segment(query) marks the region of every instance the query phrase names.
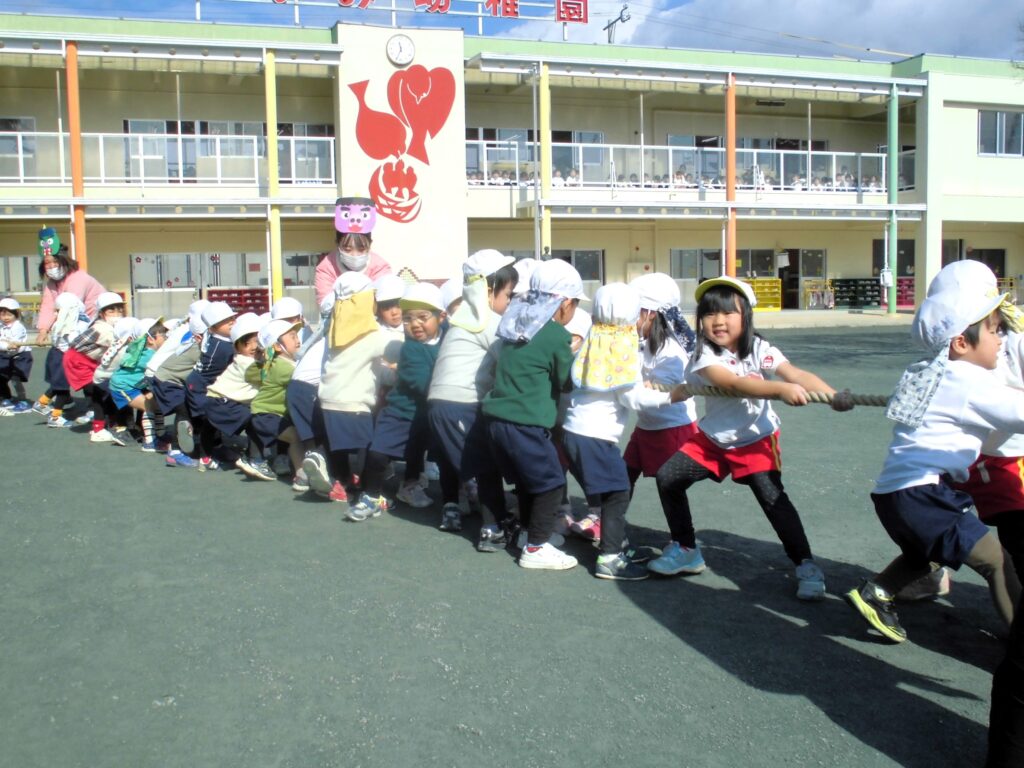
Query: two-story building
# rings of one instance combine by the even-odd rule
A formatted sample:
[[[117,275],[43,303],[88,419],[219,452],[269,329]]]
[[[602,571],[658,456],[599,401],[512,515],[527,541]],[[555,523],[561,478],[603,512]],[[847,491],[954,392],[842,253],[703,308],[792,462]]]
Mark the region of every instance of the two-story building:
[[[885,264],[892,262],[895,305],[912,306],[942,263],[967,257],[983,260],[1008,281],[1024,272],[1024,214],[1016,201],[1024,191],[1024,77],[1010,62],[923,55],[894,63],[473,37],[454,29],[401,29],[343,24],[324,29],[0,15],[0,294],[31,292],[39,285],[34,233],[43,225],[56,226],[92,275],[132,298],[137,312],[177,313],[200,291],[257,307],[271,294],[295,294],[312,308],[310,283],[317,258],[333,247],[333,203],[339,195],[373,197],[380,212],[374,250],[424,279],[453,278],[467,252],[489,246],[514,255],[569,258],[588,281],[622,280],[653,269],[671,273],[689,297],[698,280],[727,271],[756,280],[764,307],[787,308],[862,307],[889,300],[878,279]]]

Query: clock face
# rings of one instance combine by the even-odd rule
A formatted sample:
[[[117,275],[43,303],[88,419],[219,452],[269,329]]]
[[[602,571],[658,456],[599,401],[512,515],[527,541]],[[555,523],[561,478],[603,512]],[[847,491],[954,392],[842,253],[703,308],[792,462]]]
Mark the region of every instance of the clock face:
[[[396,34],[389,39],[387,43],[386,50],[387,57],[394,65],[403,66],[411,63],[415,55],[415,47],[413,42],[410,37],[404,34]]]

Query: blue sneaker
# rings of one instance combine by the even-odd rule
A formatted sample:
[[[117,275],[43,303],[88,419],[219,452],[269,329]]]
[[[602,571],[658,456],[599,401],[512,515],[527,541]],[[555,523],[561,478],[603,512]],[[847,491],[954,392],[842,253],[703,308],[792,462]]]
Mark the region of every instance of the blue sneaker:
[[[7,408],[11,408],[15,405],[15,401],[11,399],[7,398],[0,401],[0,407]]]
[[[796,568],[795,574],[798,581],[797,597],[802,600],[809,601],[819,601],[825,598],[826,589],[824,573],[814,560],[809,558],[804,560]]]
[[[14,404],[10,409],[13,413],[18,414],[29,412],[33,409],[30,403],[26,401],[22,401]]]
[[[364,521],[372,517],[376,517],[380,516],[382,512],[390,508],[390,502],[384,497],[373,498],[364,493],[360,495],[358,502],[354,505],[350,505],[345,514],[348,520],[355,522],[359,522]]]
[[[662,555],[647,564],[648,570],[660,575],[699,574],[707,568],[698,546],[692,549],[681,546],[673,540],[664,550]]]
[[[157,453],[157,445],[156,441],[152,441],[146,442],[145,441],[140,444],[141,451],[148,453]]]
[[[177,450],[172,450],[165,456],[165,466],[170,467],[180,467],[194,469],[198,469],[200,462]]]

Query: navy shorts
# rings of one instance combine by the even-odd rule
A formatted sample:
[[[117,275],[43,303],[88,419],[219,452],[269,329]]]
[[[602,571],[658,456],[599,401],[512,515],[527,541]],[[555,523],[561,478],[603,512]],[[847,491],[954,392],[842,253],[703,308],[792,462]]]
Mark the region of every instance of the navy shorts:
[[[458,472],[459,480],[464,482],[476,476],[480,462],[472,460],[476,452],[482,450],[489,454],[484,422],[480,417],[480,405],[476,403],[463,403],[435,400],[431,400],[428,406],[428,425],[435,447]]]
[[[367,448],[373,440],[374,434],[373,416],[368,412],[357,412],[335,411],[322,409],[324,432],[328,446],[331,451],[355,451]]]
[[[278,436],[291,425],[287,417],[270,413],[260,413],[251,415],[250,430],[250,436],[254,438],[263,451],[264,457],[271,457],[275,451]]]
[[[550,431],[543,427],[522,425],[495,419],[485,419],[493,456],[499,470],[508,482],[516,485],[517,489],[530,494],[544,493],[565,485],[565,479]]]
[[[58,391],[62,390],[69,391],[70,385],[66,377],[63,364],[64,353],[55,347],[51,347],[47,354],[45,361],[45,380],[51,389]]]
[[[323,420],[317,394],[317,385],[292,379],[287,385],[286,396],[289,417],[296,430],[299,440],[303,441],[321,438],[323,431]]]
[[[378,416],[375,425],[370,450],[384,455],[394,459],[404,458],[406,448],[413,430],[413,420],[402,418],[385,408]]]
[[[186,388],[176,383],[153,380],[150,387],[155,401],[161,413],[165,416],[169,416],[186,401]]]
[[[970,510],[973,505],[972,497],[961,491],[956,491],[944,482],[918,486],[884,494],[871,494],[879,520],[910,564],[923,567],[932,561],[958,570],[978,541],[990,531]]]
[[[563,447],[569,462],[570,469],[587,496],[619,491],[629,491],[630,485],[626,464],[621,455],[617,443],[588,436],[579,435],[568,431],[563,431]]]
[[[189,412],[192,417],[202,417],[206,415],[206,410],[208,401],[207,390],[207,384],[197,372],[191,372],[186,379],[186,404]]]
[[[5,352],[0,352],[0,380],[9,381],[19,379],[24,382],[28,382],[32,366],[33,360],[31,352],[19,352],[15,353]]]
[[[239,433],[248,423],[251,417],[251,413],[249,405],[224,398],[216,397],[208,397],[206,407],[206,417],[209,423],[215,428],[226,435],[234,435]]]

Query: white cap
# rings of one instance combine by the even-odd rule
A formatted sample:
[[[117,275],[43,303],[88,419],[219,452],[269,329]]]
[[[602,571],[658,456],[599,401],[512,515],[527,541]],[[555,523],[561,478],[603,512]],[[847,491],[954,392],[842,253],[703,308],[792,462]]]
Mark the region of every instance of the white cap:
[[[654,311],[665,311],[680,304],[681,298],[680,290],[675,280],[665,273],[655,273],[640,275],[629,283],[639,294],[641,308]]]
[[[445,307],[442,296],[441,289],[430,283],[421,282],[409,286],[400,301],[400,306],[404,309],[418,306],[425,306],[438,311],[444,311]]]
[[[975,281],[957,279],[949,283],[944,290],[929,293],[915,314],[911,332],[913,339],[929,350],[937,351],[954,337],[962,333],[970,326],[982,320],[998,308],[1008,294],[1000,294],[984,274],[978,274]]]
[[[591,316],[588,312],[577,307],[571,320],[566,324],[565,328],[571,335],[578,336],[585,338],[589,332],[592,325],[592,320]]]
[[[357,294],[368,290],[372,290],[374,284],[363,272],[347,271],[338,276],[333,285],[333,289],[337,300],[346,300]]]
[[[207,326],[202,319],[202,312],[211,303],[203,298],[192,303],[189,308],[188,317],[189,330],[193,336],[204,334],[207,330]]]
[[[518,275],[518,279],[513,294],[518,295],[525,293],[530,289],[531,276],[536,268],[541,262],[533,258],[524,258],[514,263],[514,267]]]
[[[461,298],[462,294],[462,280],[458,278],[452,278],[445,282],[440,288],[442,300],[446,310],[453,302]]]
[[[79,298],[74,294],[66,292],[63,292],[56,297],[55,306],[58,310],[74,308],[76,305],[84,308],[84,306]]]
[[[250,334],[258,333],[263,324],[259,316],[254,313],[245,313],[238,316],[231,330],[230,337],[231,342],[235,343],[241,338]]]
[[[373,282],[373,286],[376,292],[376,300],[378,303],[391,301],[396,301],[402,298],[409,284],[404,280],[396,275],[392,274],[388,274],[379,278]]]
[[[139,327],[139,320],[133,317],[123,317],[117,319],[114,325],[114,334],[119,339],[123,339],[139,335],[138,333]]]
[[[210,328],[237,314],[226,302],[211,302],[208,306],[203,309],[201,313],[201,319],[209,329]]]
[[[472,254],[463,264],[463,275],[467,277],[476,275],[489,276],[506,266],[515,262],[514,257],[507,256],[494,249],[483,249]]]
[[[950,263],[940,270],[928,287],[927,296],[945,292],[951,290],[956,291],[975,292],[979,290],[997,290],[997,277],[988,266],[978,261],[969,259]]]
[[[635,288],[620,282],[613,282],[600,287],[597,291],[594,298],[593,321],[598,323],[616,326],[622,326],[635,325],[638,319],[641,307],[640,296]]]
[[[100,294],[96,300],[96,308],[99,313],[110,306],[123,305],[126,301],[117,293],[108,291]]]
[[[7,297],[0,300],[0,308],[12,311],[20,311],[21,306],[19,302],[12,297]]]
[[[571,264],[561,259],[554,258],[540,263],[534,270],[530,278],[530,289],[553,295],[560,296],[565,299],[574,299],[587,300],[579,273]]]
[[[301,323],[296,323],[289,320],[281,319],[274,319],[262,327],[258,333],[258,341],[260,346],[264,349],[268,349],[278,342],[279,338],[290,330],[301,327]]]
[[[303,308],[301,302],[293,297],[285,296],[278,300],[271,308],[271,315],[273,320],[289,319],[303,316]]]
[[[259,316],[261,327],[267,324],[273,319],[270,311],[258,314]]]
[[[160,318],[146,317],[137,321],[137,329],[136,336],[141,336],[148,333],[154,324],[161,320]]]
[[[751,286],[747,283],[732,277],[726,276],[721,276],[706,280],[698,285],[695,291],[695,299],[699,302],[701,298],[708,289],[715,286],[727,286],[743,294],[748,301],[751,307],[756,306],[757,302],[756,297]]]

